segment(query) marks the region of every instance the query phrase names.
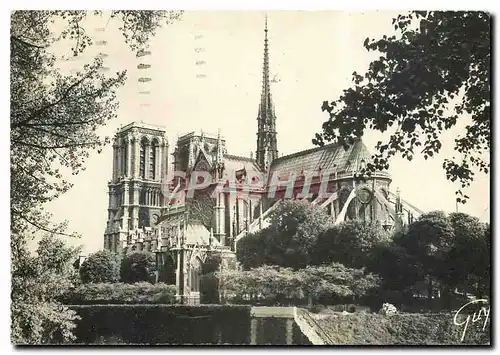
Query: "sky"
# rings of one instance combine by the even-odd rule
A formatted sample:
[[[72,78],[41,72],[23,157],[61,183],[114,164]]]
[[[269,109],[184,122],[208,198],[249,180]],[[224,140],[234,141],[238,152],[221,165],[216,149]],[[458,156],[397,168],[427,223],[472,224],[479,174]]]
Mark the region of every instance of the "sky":
[[[85,25],[94,38],[107,41],[105,66],[114,72],[127,69],[128,79],[117,95],[120,105],[116,118],[100,131],[104,135],[112,135],[119,127],[134,121],[141,121],[166,127],[171,153],[178,135],[199,129],[216,134],[219,130],[225,138],[229,154],[248,156],[256,149],[257,114],[261,89],[265,12],[189,12],[184,13],[181,21],[162,27],[151,40],[148,75],[153,80],[147,84],[149,109],[140,108],[139,91],[145,89],[137,84],[138,73],[136,56],[123,42],[123,38],[111,20],[104,33],[92,32],[93,28],[100,27],[107,22],[107,18],[90,18]],[[277,78],[271,87],[277,118],[278,148],[281,154],[288,154],[313,147],[311,140],[328,117],[321,110],[322,101],[335,99],[351,85],[351,74],[355,71],[364,74],[370,62],[378,57],[379,53],[367,52],[362,45],[366,37],[377,38],[394,32],[390,21],[398,12],[281,11],[267,13],[271,78]],[[101,154],[93,153],[86,163],[86,170],[76,176],[67,177],[75,186],[64,195],[47,205],[47,210],[53,214],[55,221],[69,220],[69,230],[80,233],[82,238],[71,243],[83,244],[83,254],[101,250],[107,215],[107,185],[112,173],[112,148],[110,144]],[[463,118],[455,128],[442,136],[443,147],[440,154],[427,161],[416,156],[411,163],[401,158],[393,159],[389,170],[393,179],[391,189],[399,188],[404,199],[425,211],[442,210],[449,213],[456,210],[455,195],[456,185],[446,180],[442,164],[444,158],[454,156],[452,140],[462,133],[467,119]],[[471,201],[458,207],[460,211],[479,217],[483,221],[489,221],[490,176],[478,172],[474,182],[467,191]],[[60,61],[61,70],[69,72],[91,59],[100,49],[93,47],[78,60],[69,62]],[[379,132],[368,132],[363,139],[369,150],[373,151],[377,141],[384,138]],[[69,43],[59,42],[52,50],[60,56],[69,54]],[[205,65],[196,65],[196,61],[205,61]],[[204,48],[197,53],[195,48]],[[196,78],[201,74],[207,77]]]

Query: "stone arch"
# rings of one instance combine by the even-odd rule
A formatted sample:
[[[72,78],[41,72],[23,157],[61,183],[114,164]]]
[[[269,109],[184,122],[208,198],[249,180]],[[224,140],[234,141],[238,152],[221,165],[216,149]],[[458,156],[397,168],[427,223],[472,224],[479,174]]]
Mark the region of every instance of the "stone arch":
[[[380,186],[375,192],[375,196],[378,201],[383,207],[385,211],[387,219],[392,219],[394,222],[396,219],[396,214],[394,208],[391,204],[388,199],[389,195],[390,195],[388,190],[384,187]]]
[[[354,199],[354,198],[349,199],[351,194],[353,191],[353,189],[346,186],[343,186],[339,191],[339,214],[343,210],[346,203],[349,203],[347,204],[345,213],[343,214],[343,218],[341,218],[342,222],[347,217],[351,219],[354,217],[354,208],[352,204],[351,204]]]
[[[364,183],[357,186],[350,188],[347,186],[343,186],[339,191],[339,209],[340,211],[336,221],[336,224],[346,220],[347,218],[351,219],[355,219],[356,215],[356,209],[364,211],[367,205],[366,203],[362,208],[363,203],[358,198],[364,199],[359,194],[364,190],[371,194],[371,197],[369,196],[366,197],[367,200],[373,201],[376,195],[374,191],[372,191],[372,185]]]
[[[340,210],[342,209],[348,197],[351,192],[351,189],[345,186],[342,186],[338,192],[339,196],[339,206]]]
[[[388,221],[393,218],[392,217],[392,216],[384,201],[377,197],[377,193],[387,201],[389,197],[389,192],[385,186],[381,186],[377,188],[376,187],[375,195],[375,199],[378,204],[379,205],[382,212],[385,216],[384,220]]]

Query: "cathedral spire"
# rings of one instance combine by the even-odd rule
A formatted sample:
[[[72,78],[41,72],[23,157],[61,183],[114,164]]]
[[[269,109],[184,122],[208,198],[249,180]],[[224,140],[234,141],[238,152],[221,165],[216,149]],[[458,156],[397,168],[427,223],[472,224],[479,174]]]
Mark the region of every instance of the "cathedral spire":
[[[270,94],[269,71],[269,60],[268,39],[267,18],[267,14],[265,20],[265,27],[264,54],[263,65],[262,94],[262,103],[266,103],[267,105],[267,99],[270,98]]]
[[[261,101],[259,106],[258,119],[257,145],[256,158],[257,162],[263,170],[267,170],[274,159],[278,157],[276,133],[276,118],[270,89],[269,70],[269,56],[268,39],[267,16],[266,14],[264,33],[265,31],[264,46],[263,71],[262,86]]]

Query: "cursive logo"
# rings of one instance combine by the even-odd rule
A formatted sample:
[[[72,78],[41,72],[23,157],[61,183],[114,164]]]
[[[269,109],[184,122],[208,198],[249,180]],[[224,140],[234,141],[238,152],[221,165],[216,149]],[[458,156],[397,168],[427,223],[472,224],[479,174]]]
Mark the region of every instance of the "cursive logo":
[[[466,319],[462,322],[458,322],[457,318],[461,313],[463,311],[469,306],[479,303],[488,303],[487,299],[476,299],[462,306],[456,313],[453,320],[454,324],[458,326],[464,326],[462,335],[461,340],[462,341],[464,340],[467,329],[472,320],[472,324],[476,322],[480,321],[485,317],[484,321],[483,330],[484,331],[487,323],[489,319],[490,311],[490,306],[486,307],[484,306],[480,308],[478,312],[474,311],[472,314],[468,314]]]

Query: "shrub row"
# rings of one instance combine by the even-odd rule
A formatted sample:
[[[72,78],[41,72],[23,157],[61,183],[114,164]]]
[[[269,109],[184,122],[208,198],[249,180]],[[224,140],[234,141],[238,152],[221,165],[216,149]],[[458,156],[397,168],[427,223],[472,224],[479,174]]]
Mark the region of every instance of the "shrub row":
[[[76,343],[81,344],[117,343],[122,344],[249,344],[250,314],[250,307],[246,306],[212,305],[203,306],[163,305],[92,305],[78,306],[74,305],[70,307],[75,310],[81,318],[77,323],[75,331]]]
[[[66,304],[80,305],[97,304],[170,304],[175,303],[175,299],[176,289],[175,285],[170,285],[162,283],[152,284],[145,282],[134,283],[136,284],[116,283],[95,283],[83,284],[74,289],[69,291],[61,297],[61,301]]]
[[[134,283],[144,281],[148,281],[152,282],[155,278],[156,264],[156,258],[154,253],[147,251],[136,251],[124,255],[123,258],[108,250],[102,250],[89,255],[82,264],[79,270],[80,276],[83,283],[111,283],[120,281],[130,283]],[[164,272],[166,270],[159,270]]]

